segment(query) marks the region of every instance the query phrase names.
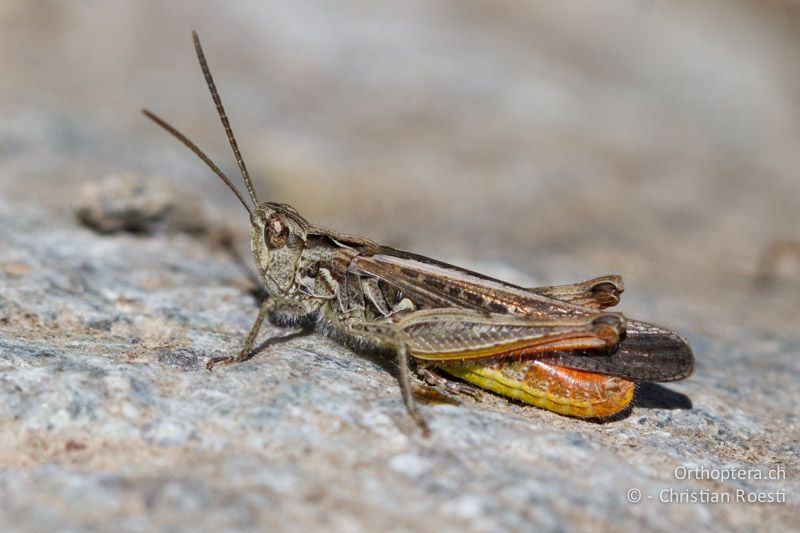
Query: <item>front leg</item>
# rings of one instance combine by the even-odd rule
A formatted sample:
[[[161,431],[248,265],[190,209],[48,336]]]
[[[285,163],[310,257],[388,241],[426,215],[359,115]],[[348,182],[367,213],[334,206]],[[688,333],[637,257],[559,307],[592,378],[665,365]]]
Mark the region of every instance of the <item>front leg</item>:
[[[247,361],[254,355],[253,348],[254,344],[266,317],[271,323],[280,327],[294,327],[306,325],[309,320],[310,313],[297,303],[290,299],[269,297],[262,302],[255,322],[251,328],[240,351],[235,355],[211,358],[206,365],[207,370],[212,370],[214,366],[225,365]]]

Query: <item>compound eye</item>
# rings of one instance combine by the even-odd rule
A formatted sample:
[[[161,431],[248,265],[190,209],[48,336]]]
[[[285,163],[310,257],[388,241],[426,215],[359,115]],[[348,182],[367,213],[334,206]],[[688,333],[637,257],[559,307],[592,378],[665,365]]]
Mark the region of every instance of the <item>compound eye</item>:
[[[283,216],[277,213],[271,213],[267,219],[265,225],[265,243],[269,249],[274,249],[279,248],[284,246],[288,240],[289,230],[288,226],[286,224]]]

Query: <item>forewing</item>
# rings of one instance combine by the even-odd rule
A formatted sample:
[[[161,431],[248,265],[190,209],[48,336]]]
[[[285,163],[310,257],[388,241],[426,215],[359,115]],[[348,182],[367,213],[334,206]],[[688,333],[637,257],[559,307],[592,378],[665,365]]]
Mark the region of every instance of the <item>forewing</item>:
[[[464,269],[416,255],[387,248],[382,249],[354,258],[350,269],[360,275],[373,276],[399,289],[421,308],[459,307],[484,312],[515,315],[541,319],[595,315],[597,311],[541,294]]]

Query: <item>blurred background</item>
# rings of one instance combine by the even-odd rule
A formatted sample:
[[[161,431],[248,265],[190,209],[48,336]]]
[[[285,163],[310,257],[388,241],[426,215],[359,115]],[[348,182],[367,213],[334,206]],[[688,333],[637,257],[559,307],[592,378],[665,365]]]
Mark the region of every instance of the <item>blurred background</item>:
[[[142,106],[154,110],[187,134],[233,177],[238,174],[193,52],[190,31],[197,30],[261,199],[291,203],[310,221],[527,285],[567,283],[609,273],[623,274],[626,286],[622,309],[628,315],[670,326],[688,337],[697,351],[698,371],[681,389],[708,420],[730,420],[729,407],[747,421],[719,437],[771,435],[748,459],[760,464],[785,454],[797,468],[797,391],[800,302],[800,254],[782,258],[767,285],[756,283],[758,264],[772,242],[800,240],[800,3],[792,0],[633,0],[534,2],[466,0],[237,2],[11,0],[0,2],[0,205],[41,225],[73,225],[77,187],[112,171],[165,175],[181,194],[198,199],[218,224],[231,226],[244,247],[248,220],[234,197],[192,154],[141,115]]]
[[[194,57],[189,30],[198,30],[243,150],[264,198],[291,203],[312,221],[441,258],[475,264],[500,263],[520,282],[558,283],[610,272],[624,273],[631,295],[636,284],[702,300],[731,298],[730,285],[746,286],[767,243],[799,237],[800,7],[792,1],[630,1],[521,4],[513,1],[325,2],[69,2],[0,2],[0,94],[3,195],[15,202],[42,201],[57,210],[77,182],[111,170],[163,173],[181,187],[229,210],[236,226],[246,224],[233,198],[191,155],[138,114],[141,107],[151,107],[183,130],[233,175],[236,170]],[[797,312],[796,291],[792,302],[771,299],[769,305]],[[796,265],[782,264],[783,275],[800,279]]]

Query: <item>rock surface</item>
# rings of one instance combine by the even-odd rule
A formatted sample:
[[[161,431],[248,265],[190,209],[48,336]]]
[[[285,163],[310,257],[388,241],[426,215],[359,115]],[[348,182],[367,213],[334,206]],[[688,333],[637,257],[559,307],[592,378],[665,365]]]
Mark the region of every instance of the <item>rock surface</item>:
[[[286,530],[290,529],[478,531],[501,530],[787,530],[799,523],[800,273],[788,256],[765,287],[756,284],[756,264],[770,241],[800,238],[800,105],[794,81],[800,76],[796,13],[789,3],[637,2],[523,8],[515,2],[362,3],[352,0],[331,8],[326,2],[242,3],[224,11],[187,2],[122,4],[8,3],[0,7],[0,485],[0,530]],[[424,439],[405,414],[391,363],[358,355],[322,338],[265,327],[261,353],[247,363],[207,372],[206,359],[236,351],[256,314],[256,301],[242,268],[215,236],[222,227],[234,227],[234,244],[245,247],[246,217],[232,195],[185,150],[137,115],[142,105],[161,111],[229,169],[234,168],[194,59],[188,31],[198,29],[251,170],[264,198],[290,202],[311,220],[527,285],[562,283],[613,272],[627,279],[621,311],[684,333],[697,353],[697,373],[684,383],[643,386],[630,416],[604,425],[579,421],[485,395],[483,401],[421,407],[434,432]],[[169,206],[198,215],[194,231],[166,216],[148,231],[96,232],[78,218],[81,186],[97,187],[106,173],[170,176]],[[784,497],[786,503],[740,503],[740,494]],[[709,499],[717,496],[731,503],[674,503],[677,498]],[[726,473],[751,479],[704,479]]]

